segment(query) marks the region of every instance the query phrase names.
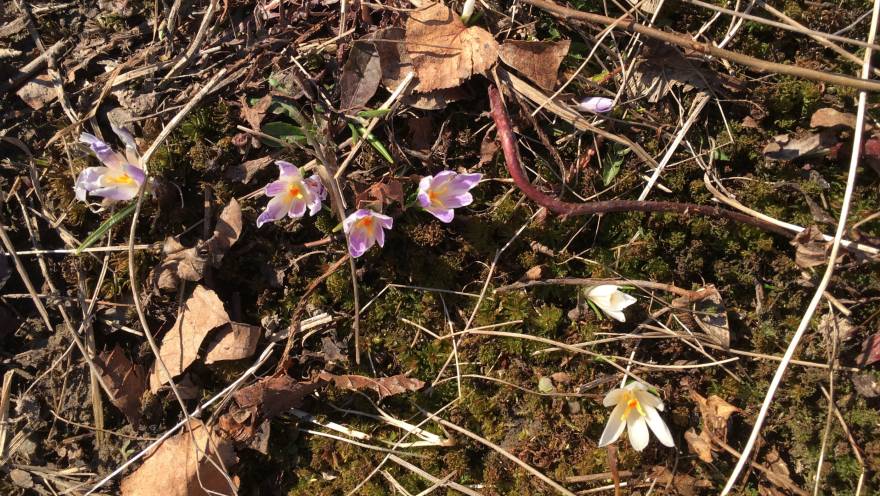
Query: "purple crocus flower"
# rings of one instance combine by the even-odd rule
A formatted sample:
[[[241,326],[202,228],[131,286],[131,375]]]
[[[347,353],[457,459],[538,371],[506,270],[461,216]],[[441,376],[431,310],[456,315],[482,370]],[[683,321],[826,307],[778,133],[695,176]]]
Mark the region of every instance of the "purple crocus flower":
[[[304,216],[307,207],[313,217],[321,208],[322,200],[327,199],[327,192],[319,178],[314,176],[304,180],[301,174],[299,168],[287,162],[281,161],[275,161],[281,170],[279,180],[269,184],[265,189],[265,195],[272,197],[266,209],[257,219],[258,228],[267,222],[278,220],[286,216],[293,218],[299,218]]]
[[[89,145],[104,166],[98,167],[90,167],[81,172],[76,181],[75,186],[76,198],[85,203],[87,194],[104,197],[115,200],[129,200],[135,197],[140,187],[146,179],[146,175],[139,165],[139,155],[135,141],[131,134],[111,123],[112,129],[126,145],[126,153],[123,155],[112,150],[109,145],[89,133],[81,133],[80,141]]]
[[[425,209],[441,221],[446,223],[451,222],[454,216],[453,209],[468,205],[474,202],[469,190],[475,187],[482,178],[482,174],[460,174],[449,170],[445,170],[434,176],[426,176],[421,180],[419,185],[418,200]]]
[[[351,256],[355,258],[359,257],[377,242],[383,248],[385,239],[384,230],[392,228],[393,218],[377,213],[367,209],[356,210],[343,221],[343,226],[344,232],[349,236],[349,249]]]
[[[609,111],[613,108],[614,100],[609,98],[601,97],[587,97],[580,102],[581,106],[586,109],[598,113],[604,113]]]

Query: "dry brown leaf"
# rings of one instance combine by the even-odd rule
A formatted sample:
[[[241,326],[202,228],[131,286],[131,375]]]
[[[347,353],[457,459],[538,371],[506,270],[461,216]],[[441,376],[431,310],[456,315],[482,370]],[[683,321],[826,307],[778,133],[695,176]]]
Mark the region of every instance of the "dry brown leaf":
[[[722,441],[726,442],[727,436],[727,426],[730,416],[734,413],[743,413],[742,410],[728,403],[716,395],[712,395],[707,399],[703,397],[691,389],[690,393],[691,397],[699,406],[704,423],[704,428],[712,433]],[[712,438],[704,431],[700,436],[711,444]]]
[[[377,379],[354,375],[334,375],[327,373],[321,373],[317,377],[328,382],[332,382],[335,386],[351,390],[356,390],[364,388],[370,389],[376,391],[379,395],[380,401],[386,397],[410,391],[417,390],[424,386],[424,382],[416,379],[408,378],[402,374],[390,377],[386,377]]]
[[[255,410],[260,411],[263,418],[270,418],[290,409],[301,405],[303,398],[315,391],[322,388],[327,384],[327,380],[320,377],[311,382],[299,382],[286,375],[282,374],[266,378],[233,394],[234,398],[240,407],[247,408],[255,407]]]
[[[570,376],[564,372],[558,372],[551,375],[551,378],[555,381],[567,385],[571,382]]]
[[[815,112],[811,118],[810,127],[815,128],[819,127],[824,128],[833,128],[838,126],[854,130],[857,122],[857,117],[855,114],[843,113],[831,108],[824,108]]]
[[[356,110],[361,109],[374,95],[382,78],[382,69],[378,52],[375,44],[367,40],[372,39],[372,35],[366,35],[361,42],[353,43],[340,80],[340,106],[343,111]]]
[[[237,200],[232,199],[222,212],[212,237],[206,241],[199,241],[195,247],[188,248],[181,244],[178,237],[170,237],[166,239],[162,250],[166,258],[152,270],[151,279],[154,287],[172,289],[177,287],[181,279],[193,282],[201,280],[204,274],[206,264],[210,264],[214,267],[219,267],[223,258],[231,246],[237,241],[242,229],[242,212]]]
[[[27,82],[17,93],[29,106],[35,110],[39,110],[56,99],[57,95],[52,82],[52,78],[48,75],[42,75],[34,78]]]
[[[772,446],[770,451],[765,457],[765,463],[770,470],[771,474],[760,472],[758,492],[762,496],[788,496],[792,494],[787,488],[792,486],[796,487],[790,477],[790,471],[787,465],[781,458],[775,446]]]
[[[420,81],[414,91],[427,92],[434,90],[457,87],[474,74],[484,74],[496,63],[498,56],[498,44],[490,33],[476,26],[467,28],[459,15],[440,3],[426,9],[412,13],[406,23],[406,31],[407,49]],[[449,46],[454,48],[438,48],[425,45]]]
[[[222,212],[215,228],[213,236],[205,243],[208,249],[209,255],[209,260],[213,267],[218,268],[222,260],[230,248],[239,238],[242,228],[242,212],[239,203],[233,198],[227,205]]]
[[[560,66],[570,47],[570,40],[564,40],[557,42],[506,40],[498,49],[498,56],[506,64],[516,70],[546,91],[552,91],[556,84],[558,71]]]
[[[241,117],[252,127],[250,128],[257,130],[261,128],[262,121],[266,114],[268,109],[272,102],[272,96],[267,94],[263,97],[252,107],[247,104],[244,94],[240,96],[240,101]]]
[[[796,247],[796,264],[802,268],[806,268],[826,264],[826,243],[823,235],[819,228],[814,225],[808,227],[803,231],[797,234],[790,243]]]
[[[238,461],[230,441],[211,433],[212,444],[208,442],[208,432],[200,422],[193,421],[192,433],[197,443],[193,446],[192,437],[187,429],[164,441],[150,452],[139,469],[122,481],[121,490],[123,496],[202,496],[233,495],[235,490],[231,487],[225,476],[215,466],[225,466],[227,470]],[[237,488],[237,478],[233,480]]]
[[[227,178],[247,184],[258,172],[262,170],[276,158],[270,155],[265,157],[259,158],[245,162],[239,165],[229,167],[225,174]]]
[[[220,328],[216,336],[208,346],[205,363],[210,364],[217,361],[236,360],[252,356],[255,352],[261,333],[261,327],[239,323],[231,322]]]
[[[390,91],[394,91],[412,70],[412,61],[404,43],[398,43],[374,42],[380,60],[382,84]],[[406,29],[392,27],[377,30],[373,33],[372,40],[383,40],[404,41],[406,37]]]
[[[726,349],[729,349],[730,343],[730,336],[729,323],[725,304],[721,296],[713,286],[702,290],[712,292],[707,296],[703,297],[694,303],[694,316],[695,320],[705,333],[714,338]]]
[[[484,137],[484,138],[481,144],[479,162],[476,167],[479,168],[484,164],[491,162],[494,158],[496,153],[499,149],[500,145],[495,139],[490,138],[488,132]]]
[[[271,422],[266,420],[258,421],[250,410],[241,409],[237,404],[232,404],[228,412],[220,416],[218,420],[218,432],[221,436],[234,442],[237,449],[248,447],[268,455],[268,445]],[[255,426],[255,422],[259,422],[259,426]]]
[[[710,481],[702,479],[698,480],[683,472],[676,472],[674,476],[672,472],[668,468],[659,466],[654,466],[647,479],[638,482],[633,486],[638,488],[645,487],[649,487],[653,485],[663,487],[671,483],[670,488],[683,496],[696,496],[699,490],[710,489],[714,487]]]
[[[332,338],[328,337],[324,337],[322,340],[322,350],[327,360],[337,362],[345,362],[349,361],[348,356],[343,352],[343,348],[336,344]]]
[[[692,426],[684,435],[685,439],[688,444],[691,453],[696,454],[703,461],[707,463],[711,463],[713,459],[712,456],[710,443],[706,441],[703,437],[697,435],[695,430]]]
[[[142,418],[141,407],[141,398],[146,388],[146,383],[143,370],[140,366],[135,366],[126,356],[121,347],[118,343],[112,352],[103,352],[94,360],[102,372],[102,378],[115,397],[112,403],[123,412],[135,431],[138,430]]]
[[[440,110],[446,108],[450,103],[466,99],[470,96],[459,87],[440,89],[422,93],[413,93],[401,99],[403,104],[424,110]]]
[[[799,139],[792,139],[789,134],[774,136],[773,141],[764,148],[763,153],[766,160],[771,161],[790,161],[802,156],[819,152],[832,147],[838,143],[837,133],[833,130],[829,129],[817,134],[809,134],[803,138]]]
[[[648,101],[654,103],[664,96],[675,86],[682,85],[685,92],[695,88],[700,89],[726,87],[737,92],[745,89],[743,82],[731,76],[700,67],[708,61],[699,51],[687,50],[683,54],[679,48],[658,40],[647,40],[644,44],[643,53],[627,81],[630,92],[635,96],[647,96]]]
[[[214,292],[201,286],[197,286],[194,292],[185,302],[182,314],[174,325],[165,336],[160,347],[160,356],[172,377],[179,376],[198,356],[198,351],[204,339],[211,330],[230,322],[228,315],[223,307],[223,303]],[[159,369],[158,365],[154,364],[150,379],[151,391],[155,394],[160,386],[170,381]]]

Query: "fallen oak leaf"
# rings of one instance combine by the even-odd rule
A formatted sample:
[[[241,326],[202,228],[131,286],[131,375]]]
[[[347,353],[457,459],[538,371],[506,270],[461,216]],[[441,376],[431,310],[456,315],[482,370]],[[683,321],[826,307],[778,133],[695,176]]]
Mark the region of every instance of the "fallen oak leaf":
[[[146,388],[146,383],[142,367],[136,366],[128,359],[118,342],[112,352],[102,352],[95,360],[96,365],[100,368],[102,378],[113,393],[112,403],[123,412],[134,430],[138,430],[142,418],[141,405],[141,398]]]
[[[552,91],[556,84],[558,71],[563,59],[567,56],[570,45],[570,40],[563,40],[558,42],[506,40],[503,44],[498,47],[498,55],[502,62],[515,69],[527,78],[535,82],[541,88],[547,91]]]
[[[386,397],[410,391],[414,391],[419,389],[424,386],[424,382],[416,379],[408,378],[402,374],[389,377],[375,379],[356,375],[335,375],[324,372],[316,376],[320,379],[329,382],[338,387],[351,390],[356,390],[366,388],[378,392],[380,401]]]
[[[420,81],[414,91],[427,92],[434,90],[457,87],[474,74],[484,74],[496,63],[498,56],[498,44],[490,33],[478,27],[467,28],[459,16],[447,7],[438,3],[426,9],[412,13],[406,23],[406,33],[407,49]],[[437,48],[443,46],[452,48]]]
[[[230,441],[207,431],[201,422],[192,420],[192,434],[186,429],[174,436],[165,440],[146,455],[144,463],[121,483],[121,492],[123,496],[153,496],[159,494],[166,496],[205,496],[230,495],[235,494],[238,486],[237,478],[233,480],[235,488],[231,487],[226,477],[217,467],[225,467],[227,470],[238,461]],[[208,442],[209,434],[213,442]],[[192,444],[195,436],[196,446]]]
[[[255,408],[263,418],[270,418],[290,409],[300,406],[304,398],[313,392],[327,385],[327,380],[319,377],[312,381],[299,382],[285,374],[278,374],[261,380],[253,385],[245,387],[233,394],[233,397],[241,408]]]
[[[201,286],[197,286],[193,293],[185,302],[182,314],[165,336],[160,347],[159,354],[172,378],[181,374],[198,356],[198,351],[204,338],[214,329],[231,321],[223,307],[223,303],[214,292]],[[160,371],[158,365],[154,365],[151,373],[150,382],[151,391],[155,394],[161,386],[171,380]]]
[[[241,323],[231,322],[222,326],[208,347],[205,359],[205,364],[211,364],[217,361],[236,360],[252,356],[255,352],[261,333],[261,327]]]

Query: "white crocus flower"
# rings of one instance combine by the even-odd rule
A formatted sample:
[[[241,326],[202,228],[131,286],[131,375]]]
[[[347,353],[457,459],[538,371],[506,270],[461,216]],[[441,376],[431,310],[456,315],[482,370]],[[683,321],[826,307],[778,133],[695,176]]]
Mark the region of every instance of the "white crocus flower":
[[[613,285],[599,285],[601,286],[587,287],[584,291],[584,296],[591,301],[607,315],[621,322],[625,322],[625,317],[622,310],[626,307],[638,301],[633,297],[620,291],[619,286]]]
[[[603,403],[605,407],[615,406],[600,440],[598,446],[603,447],[616,441],[622,433],[625,427],[628,427],[630,445],[637,451],[643,450],[647,445],[650,439],[649,428],[663,445],[671,448],[675,445],[670,432],[668,428],[658,412],[664,409],[663,401],[649,392],[644,384],[633,382],[623,388],[611,390],[605,397]]]
[[[475,6],[475,0],[466,0],[463,8],[461,18],[466,23],[468,22],[474,10]]]

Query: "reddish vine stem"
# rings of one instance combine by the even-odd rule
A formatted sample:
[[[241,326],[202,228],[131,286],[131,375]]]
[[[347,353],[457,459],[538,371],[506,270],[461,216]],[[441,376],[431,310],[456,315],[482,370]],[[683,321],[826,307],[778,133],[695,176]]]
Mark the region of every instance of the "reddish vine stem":
[[[648,201],[620,200],[601,201],[581,204],[568,203],[548,197],[539,191],[529,182],[521,165],[516,142],[507,113],[497,88],[492,85],[489,89],[491,108],[491,115],[495,122],[509,171],[516,185],[527,197],[543,207],[567,216],[597,214],[601,215],[605,213],[631,211],[676,213],[683,214],[694,213],[710,217],[727,219],[757,227],[791,239],[795,236],[785,229],[763,220],[715,207],[685,203]]]

